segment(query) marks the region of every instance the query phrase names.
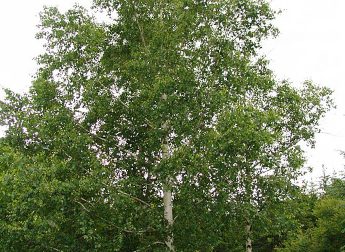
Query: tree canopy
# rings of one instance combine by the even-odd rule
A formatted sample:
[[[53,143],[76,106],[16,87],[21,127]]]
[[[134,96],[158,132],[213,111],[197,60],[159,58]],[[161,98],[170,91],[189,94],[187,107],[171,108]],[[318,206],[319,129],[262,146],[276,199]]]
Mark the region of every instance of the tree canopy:
[[[302,88],[295,88],[287,81],[278,81],[269,69],[267,60],[259,55],[262,40],[278,33],[272,22],[276,14],[265,0],[171,0],[94,0],[94,10],[107,13],[109,21],[99,21],[93,13],[77,5],[63,14],[56,8],[46,8],[42,11],[40,29],[36,37],[45,42],[45,52],[37,58],[39,68],[29,93],[21,96],[7,90],[7,97],[0,105],[0,122],[7,127],[6,136],[1,140],[0,173],[1,199],[0,248],[6,251],[233,251],[250,251],[258,245],[273,249],[294,225],[294,210],[288,202],[298,195],[299,189],[294,183],[299,176],[305,160],[300,143],[313,144],[319,121],[332,105],[330,90],[306,81]]]

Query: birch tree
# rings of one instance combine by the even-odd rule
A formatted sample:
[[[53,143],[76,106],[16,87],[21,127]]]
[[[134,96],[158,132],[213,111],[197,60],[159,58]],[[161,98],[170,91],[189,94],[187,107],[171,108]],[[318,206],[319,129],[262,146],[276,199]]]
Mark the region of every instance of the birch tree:
[[[179,0],[168,1],[158,0],[94,0],[94,11],[102,11],[108,15],[107,21],[101,22],[79,5],[63,14],[56,8],[45,8],[41,15],[40,31],[36,37],[45,41],[45,52],[36,59],[40,67],[29,94],[22,97],[10,96],[2,106],[1,115],[3,122],[9,127],[6,137],[8,144],[24,153],[51,155],[55,149],[68,147],[53,132],[61,132],[68,138],[73,132],[75,141],[85,136],[85,146],[72,151],[83,153],[99,165],[103,177],[102,184],[90,198],[99,197],[96,205],[113,213],[111,218],[116,228],[104,228],[118,237],[112,249],[107,241],[96,248],[112,251],[231,251],[242,250],[252,251],[254,236],[263,225],[270,226],[268,222],[259,223],[270,207],[279,206],[279,202],[289,195],[289,191],[303,164],[303,153],[299,146],[302,141],[312,142],[319,120],[331,105],[330,91],[307,82],[302,89],[293,88],[288,82],[278,82],[269,69],[267,61],[258,55],[262,40],[278,33],[272,22],[276,14],[265,0],[223,0],[219,1]],[[61,156],[62,160],[76,160],[69,150]],[[47,126],[47,122],[56,120],[58,127]],[[91,237],[105,237],[102,233],[95,232]],[[69,128],[65,123],[64,113],[68,114]],[[89,162],[88,170],[93,171],[96,167]],[[89,209],[79,204],[81,212]]]

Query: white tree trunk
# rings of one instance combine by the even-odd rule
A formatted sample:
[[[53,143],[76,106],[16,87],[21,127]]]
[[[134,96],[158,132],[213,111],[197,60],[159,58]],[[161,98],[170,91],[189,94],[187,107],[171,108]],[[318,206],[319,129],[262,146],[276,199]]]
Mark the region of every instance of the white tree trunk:
[[[171,178],[168,176],[165,181],[163,185],[163,195],[164,213],[164,217],[168,224],[168,228],[171,229],[173,225],[174,220],[173,219],[173,211],[172,198],[172,187]],[[166,243],[166,244],[170,251],[175,251],[175,249],[173,243],[173,237],[171,233],[167,238]],[[169,147],[167,143],[162,144],[163,159],[165,159],[169,157]]]
[[[168,224],[168,228],[171,229],[173,225],[173,220],[172,203],[172,199],[171,184],[168,182],[166,182],[163,187],[163,191],[164,211],[164,217],[166,220]],[[173,244],[173,237],[171,233],[167,238],[166,243],[170,251],[175,251]]]
[[[252,247],[251,232],[251,223],[250,225],[249,221],[247,221],[245,229],[246,231],[246,237],[247,235],[246,244],[246,252],[252,252]]]

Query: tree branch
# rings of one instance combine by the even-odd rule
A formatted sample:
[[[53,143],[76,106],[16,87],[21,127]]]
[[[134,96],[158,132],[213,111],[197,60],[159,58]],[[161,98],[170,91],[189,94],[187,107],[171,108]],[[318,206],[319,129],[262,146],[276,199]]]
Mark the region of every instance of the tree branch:
[[[148,203],[138,198],[127,193],[122,191],[123,190],[118,190],[119,193],[123,195],[127,196],[145,205],[149,207],[150,207],[152,206]]]

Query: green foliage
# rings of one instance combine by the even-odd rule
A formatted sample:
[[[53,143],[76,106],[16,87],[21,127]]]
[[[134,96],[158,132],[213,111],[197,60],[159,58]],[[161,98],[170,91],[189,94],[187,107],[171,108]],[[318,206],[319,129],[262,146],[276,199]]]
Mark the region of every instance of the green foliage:
[[[315,217],[315,224],[305,229],[301,229],[297,234],[292,234],[285,243],[285,247],[282,249],[278,249],[278,251],[290,251],[294,252],[305,251],[327,251],[331,252],[339,251],[343,251],[345,247],[345,209],[344,186],[344,180],[338,179],[334,179],[332,184],[327,187],[325,195],[318,200],[312,212]]]
[[[266,1],[260,0],[210,1],[94,0],[94,10],[106,10],[111,21],[101,24],[82,7],[77,6],[63,14],[57,8],[45,8],[41,15],[40,31],[36,37],[45,41],[46,52],[38,57],[40,68],[27,95],[21,96],[7,91],[7,98],[0,106],[0,122],[9,127],[2,142],[1,187],[2,217],[0,231],[3,235],[0,247],[7,252],[24,248],[28,251],[56,250],[67,251],[166,251],[165,241],[169,233],[163,213],[162,190],[167,178],[171,179],[175,220],[172,229],[176,251],[243,251],[246,239],[250,236],[263,252],[282,242],[283,237],[295,226],[292,199],[298,197],[298,189],[293,185],[305,161],[299,143],[304,142],[312,144],[319,120],[332,105],[330,90],[306,82],[301,89],[294,88],[287,82],[276,82],[266,60],[258,57],[261,40],[278,33],[272,24],[275,14]],[[163,156],[163,146],[168,146],[169,157]],[[251,225],[253,231],[245,233],[245,225]]]

